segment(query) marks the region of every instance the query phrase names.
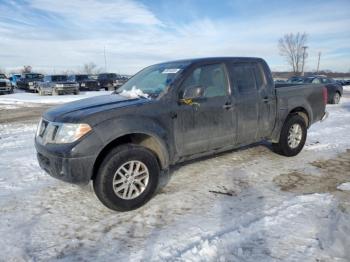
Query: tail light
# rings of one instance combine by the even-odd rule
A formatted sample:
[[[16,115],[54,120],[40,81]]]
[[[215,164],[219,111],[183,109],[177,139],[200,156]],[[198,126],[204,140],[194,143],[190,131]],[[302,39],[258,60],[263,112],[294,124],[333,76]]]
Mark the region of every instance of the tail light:
[[[323,87],[323,99],[325,106],[327,104],[328,100],[328,91],[326,87]]]

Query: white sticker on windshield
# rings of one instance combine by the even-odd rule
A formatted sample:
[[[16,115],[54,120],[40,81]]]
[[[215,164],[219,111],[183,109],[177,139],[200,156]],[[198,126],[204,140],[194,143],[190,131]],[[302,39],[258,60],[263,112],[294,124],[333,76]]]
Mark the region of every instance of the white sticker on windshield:
[[[166,74],[175,74],[179,72],[181,70],[179,69],[173,68],[175,69],[166,69],[161,73]]]

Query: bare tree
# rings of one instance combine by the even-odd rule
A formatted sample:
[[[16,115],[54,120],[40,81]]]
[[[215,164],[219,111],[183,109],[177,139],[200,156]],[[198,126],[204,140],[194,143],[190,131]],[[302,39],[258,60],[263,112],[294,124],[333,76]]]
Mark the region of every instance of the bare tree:
[[[285,35],[281,38],[279,39],[278,46],[280,55],[284,57],[289,65],[292,67],[293,73],[299,75],[301,72],[303,68],[303,61],[305,61],[307,57],[307,53],[305,52],[306,48],[307,38],[308,37],[306,33],[299,33],[295,34],[291,33]],[[304,60],[303,58],[304,55]]]
[[[82,72],[88,74],[97,74],[101,72],[102,71],[100,67],[99,69],[96,64],[92,62],[88,63],[87,63],[83,65]]]
[[[31,73],[32,69],[33,68],[29,65],[27,65],[23,66],[23,68],[21,70],[22,73]]]

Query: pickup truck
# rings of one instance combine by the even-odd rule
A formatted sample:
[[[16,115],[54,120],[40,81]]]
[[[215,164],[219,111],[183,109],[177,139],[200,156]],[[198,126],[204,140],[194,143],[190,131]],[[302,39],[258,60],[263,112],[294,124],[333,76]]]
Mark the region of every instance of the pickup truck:
[[[13,87],[10,81],[6,76],[5,74],[1,74],[0,72],[0,94],[8,94],[13,93]]]
[[[103,88],[107,91],[113,91],[117,89],[125,83],[127,79],[126,78],[121,76],[114,73],[102,73],[98,75],[98,80],[101,88]]]
[[[79,85],[79,90],[82,91],[99,91],[100,89],[100,83],[96,80],[90,77],[90,75],[86,74],[77,74],[75,75],[70,75],[68,78],[69,81],[78,83]]]
[[[76,95],[79,94],[79,85],[78,83],[74,81],[70,81],[67,76],[68,75],[46,75],[43,80],[44,81],[38,82],[37,89],[39,93],[39,95],[55,95],[72,94]]]
[[[32,92],[37,92],[37,86],[38,82],[42,81],[43,77],[45,77],[41,74],[35,73],[24,73],[26,74],[22,74],[21,78],[16,81],[17,88],[27,90],[25,91]]]
[[[78,184],[87,184],[92,180],[95,193],[102,203],[109,208],[123,211],[135,209],[146,203],[169,176],[169,167],[181,162],[230,150],[264,140],[271,142],[273,151],[285,156],[295,156],[302,150],[307,136],[307,130],[314,122],[326,119],[327,90],[321,85],[301,85],[275,88],[269,67],[262,58],[203,58],[202,59],[184,60],[158,64],[145,68],[134,76],[113,94],[80,100],[50,109],[44,113],[38,127],[35,139],[38,160],[41,167],[52,176],[67,182]]]

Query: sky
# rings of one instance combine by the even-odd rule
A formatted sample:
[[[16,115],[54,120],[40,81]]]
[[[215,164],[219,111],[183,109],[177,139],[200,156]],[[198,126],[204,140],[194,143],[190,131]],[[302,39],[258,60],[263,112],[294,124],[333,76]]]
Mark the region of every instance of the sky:
[[[33,0],[0,0],[0,68],[9,72],[30,64],[34,70],[46,73],[60,73],[68,70],[79,71],[85,63],[93,62],[104,71],[126,74],[133,74],[144,67],[154,63],[187,58],[222,56],[251,56],[265,58],[273,71],[282,71],[290,69],[284,59],[279,54],[277,43],[279,38],[288,33],[304,32],[308,34],[308,58],[306,62],[306,70],[316,70],[318,53],[321,52],[320,69],[344,72],[350,72],[350,0],[317,1],[313,0],[305,1],[293,0],[287,1],[267,0],[178,0],[174,1],[168,0],[69,0],[65,1]],[[104,49],[106,56],[106,67],[104,56]]]

